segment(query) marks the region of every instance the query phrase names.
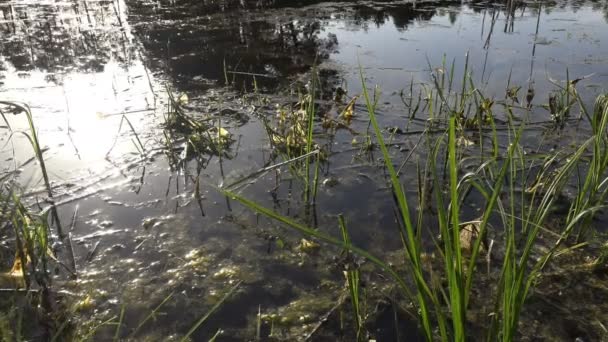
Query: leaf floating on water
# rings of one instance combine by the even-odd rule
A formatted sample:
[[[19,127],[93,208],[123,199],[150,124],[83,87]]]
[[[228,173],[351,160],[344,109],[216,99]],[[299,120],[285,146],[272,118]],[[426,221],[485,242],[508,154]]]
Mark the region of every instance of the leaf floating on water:
[[[213,137],[214,143],[218,145],[222,145],[230,143],[231,139],[231,133],[227,130],[222,127],[216,127],[213,131]]]
[[[239,273],[239,269],[235,266],[225,266],[227,267],[223,267],[214,273],[213,276],[214,279],[231,279],[236,277]]]
[[[23,269],[23,264],[21,258],[17,255],[15,258],[13,265],[10,272],[9,271],[9,275],[18,277],[22,277],[24,276]]]
[[[218,130],[218,138],[224,139],[225,138],[229,138],[231,134],[225,129],[221,127]]]
[[[305,253],[313,253],[319,250],[321,246],[317,243],[313,241],[305,239],[302,239],[299,246],[300,251],[304,252]]]
[[[178,98],[177,102],[181,105],[187,105],[189,103],[189,99],[187,94],[186,93],[182,93]]]

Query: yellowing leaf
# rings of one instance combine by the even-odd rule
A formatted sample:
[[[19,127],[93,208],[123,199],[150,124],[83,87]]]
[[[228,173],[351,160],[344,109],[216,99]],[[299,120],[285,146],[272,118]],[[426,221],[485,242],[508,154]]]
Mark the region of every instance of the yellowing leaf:
[[[486,242],[484,238],[480,236],[479,226],[479,222],[476,221],[468,224],[461,228],[459,236],[461,250],[465,255],[469,255],[472,251],[476,242],[480,238],[482,238],[479,251],[483,254],[485,254],[487,250],[487,246]]]
[[[313,241],[305,239],[302,239],[299,246],[300,251],[307,253],[311,253],[316,251],[320,248],[319,244]]]
[[[17,255],[14,261],[13,266],[9,272],[4,273],[0,273],[0,287],[7,288],[25,288],[24,267],[20,257]]]
[[[19,252],[17,252],[14,260],[13,265],[9,274],[16,277],[24,277],[24,264],[22,260]],[[31,261],[27,252],[27,249],[24,248],[23,253],[26,259],[25,261],[25,265],[29,265]]]
[[[89,294],[85,298],[75,304],[74,309],[76,311],[85,311],[90,309],[94,306],[94,302]]]
[[[179,105],[187,105],[189,101],[188,95],[186,93],[182,93],[179,97],[177,101]]]
[[[23,265],[20,257],[17,256],[14,261],[13,266],[8,274],[14,277],[22,277],[24,276],[23,271]]]
[[[350,122],[350,121],[354,115],[354,107],[358,96],[354,96],[344,109],[342,113],[342,117],[345,121]]]
[[[278,145],[284,144],[285,143],[285,139],[279,135],[273,133],[272,135],[271,133],[271,137],[273,144]]]
[[[348,120],[352,119],[354,112],[353,107],[354,106],[350,105],[345,109],[343,117],[347,120]]]
[[[221,127],[218,130],[218,138],[225,139],[230,137],[230,132],[225,129]]]

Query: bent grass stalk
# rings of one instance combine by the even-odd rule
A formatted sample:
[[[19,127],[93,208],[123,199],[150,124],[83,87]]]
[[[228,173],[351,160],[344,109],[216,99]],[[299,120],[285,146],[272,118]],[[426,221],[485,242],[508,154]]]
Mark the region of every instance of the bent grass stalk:
[[[190,336],[204,323],[205,323],[208,318],[223,305],[225,301],[231,297],[236,291],[239,287],[243,281],[239,281],[216,303],[213,306],[207,313],[196,322],[180,341],[185,342],[189,341]],[[216,334],[214,338],[218,335]]]
[[[112,144],[110,148],[106,154],[106,158],[108,156],[114,148],[116,144],[121,131],[123,122],[126,122],[130,128],[135,138],[135,141],[133,141],[133,144],[138,151],[142,157],[145,156],[146,150],[143,143],[141,141],[136,131],[128,118],[123,114],[121,117],[121,122],[120,120],[118,131]]]
[[[134,330],[129,336],[129,339],[133,338],[140,330],[150,319],[154,318],[156,314],[164,304],[168,301],[173,297],[174,293],[170,293],[167,297],[165,297],[161,303],[156,307],[141,321],[140,322]]]
[[[389,173],[392,186],[392,190],[397,202],[403,224],[401,231],[401,236],[404,243],[404,248],[413,272],[417,290],[416,299],[420,312],[423,327],[423,331],[427,340],[431,340],[433,335],[431,323],[431,316],[426,299],[429,298],[438,306],[437,299],[431,291],[423,276],[420,255],[420,245],[416,237],[416,233],[412,224],[408,204],[403,189],[393,164],[377,120],[375,114],[375,103],[371,102],[367,88],[362,68],[360,67],[359,72],[362,85],[364,98],[370,118],[370,120],[384,159],[385,165]],[[442,335],[447,335],[445,328],[445,322],[442,314],[437,314],[443,318],[439,320],[439,327]]]

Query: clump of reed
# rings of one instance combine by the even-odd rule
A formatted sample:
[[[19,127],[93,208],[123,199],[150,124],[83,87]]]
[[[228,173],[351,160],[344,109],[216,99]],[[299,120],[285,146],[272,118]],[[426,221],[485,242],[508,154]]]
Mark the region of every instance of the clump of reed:
[[[318,83],[317,67],[313,67],[311,80],[305,93],[299,92],[299,99],[297,103],[285,105],[276,104],[276,118],[261,117],[262,123],[266,131],[273,155],[272,160],[279,156],[283,160],[275,165],[265,168],[263,173],[282,166],[287,165],[291,174],[297,179],[303,180],[304,187],[303,192],[306,206],[314,204],[319,181],[319,171],[323,156],[323,150],[316,138],[314,128],[318,107],[315,101],[316,87]],[[242,179],[236,183],[242,183]]]
[[[27,105],[15,102],[0,101],[1,105],[11,107],[16,114],[25,115],[30,131],[13,131],[7,121],[7,126],[11,131],[10,139],[16,134],[20,134],[26,137],[32,148],[38,162],[48,197],[47,201],[51,205],[39,212],[35,212],[24,203],[19,188],[13,180],[6,181],[0,188],[0,236],[14,242],[14,257],[11,262],[12,266],[8,272],[0,273],[0,279],[5,294],[11,294],[13,299],[24,298],[15,302],[15,309],[19,312],[29,312],[37,317],[34,321],[23,315],[19,315],[10,320],[10,330],[6,332],[19,341],[27,329],[37,329],[35,321],[41,326],[45,326],[44,336],[52,336],[62,324],[60,320],[56,319],[59,315],[56,309],[57,305],[51,290],[51,278],[50,269],[54,266],[63,266],[70,274],[74,274],[74,270],[68,267],[57,259],[51,247],[52,234],[51,229],[51,224],[55,225],[59,239],[65,239],[53,200],[53,193],[41,147],[31,111]]]
[[[413,305],[412,315],[418,319],[420,332],[426,340],[461,341],[476,339],[511,341],[518,337],[520,319],[530,292],[546,266],[576,231],[579,241],[592,226],[594,214],[605,205],[608,190],[606,174],[608,163],[608,101],[606,96],[599,96],[592,115],[588,115],[593,134],[574,149],[530,156],[522,140],[531,122],[532,105],[520,106],[516,91],[509,91],[511,85],[507,85],[507,99],[500,101],[485,97],[473,81],[467,62],[457,91],[453,65],[448,69],[444,64],[431,75],[431,86],[424,86],[416,104],[412,90],[410,100],[402,96],[412,118],[424,111],[428,114],[427,127],[417,148],[426,147],[426,160],[411,161],[416,167],[418,197],[414,200],[405,196],[408,181],[395,165],[396,152],[386,143],[384,131],[376,115],[377,100],[370,96],[361,69],[362,97],[365,102],[376,144],[381,152],[390,190],[397,212],[398,229],[395,234],[402,242],[402,256],[405,269],[396,269],[387,260],[355,245],[350,241],[345,219],[340,216],[337,222],[341,238],[321,231],[265,207],[241,195],[228,186],[221,191],[251,209],[307,236],[340,248],[367,260],[388,276],[405,300]],[[359,270],[348,269],[346,273],[347,285],[353,307],[353,315],[358,337],[364,339],[362,315],[360,311]],[[567,215],[558,219],[559,226],[551,225],[552,210],[566,191],[572,192],[573,185],[575,195]],[[589,113],[568,81],[564,104],[555,108],[556,114],[566,118],[573,105],[571,95],[584,113]],[[464,220],[463,206],[471,199],[471,193],[482,198],[481,216],[473,221]],[[308,146],[301,152],[311,152],[312,123],[308,120],[308,134],[301,134]],[[541,233],[549,229],[557,237],[553,242],[540,237]],[[480,155],[465,157],[465,152],[477,149]],[[433,236],[430,249],[422,236]],[[498,111],[507,119],[503,122],[496,119]],[[428,263],[429,255],[434,255],[434,267]],[[304,178],[313,177],[306,166]],[[480,314],[488,319],[475,320]],[[500,144],[499,140],[506,140],[506,147]],[[529,187],[532,180],[539,186]],[[424,217],[433,217],[430,224]],[[477,140],[471,138],[478,132]],[[482,292],[483,298],[475,297]]]

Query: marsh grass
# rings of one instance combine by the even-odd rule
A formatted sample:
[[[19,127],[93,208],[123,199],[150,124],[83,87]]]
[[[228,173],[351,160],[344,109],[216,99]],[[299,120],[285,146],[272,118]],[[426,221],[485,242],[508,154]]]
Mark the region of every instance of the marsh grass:
[[[38,138],[38,134],[30,108],[25,104],[14,102],[0,101],[0,104],[14,108],[17,112],[24,115],[28,123],[29,131],[11,131],[10,140],[14,134],[20,134],[26,137],[32,148],[38,162],[48,197],[48,201],[52,205],[39,213],[35,213],[26,207],[14,185],[10,185],[10,182],[6,182],[0,191],[0,197],[4,204],[0,217],[2,223],[12,227],[14,235],[16,254],[13,269],[18,265],[27,291],[32,287],[32,280],[41,288],[44,295],[48,292],[49,279],[48,270],[49,258],[58,262],[50,248],[50,224],[49,213],[53,219],[59,237],[64,238],[56,208],[53,201],[53,192],[43,154],[43,149]],[[50,308],[50,304],[46,298],[45,308]],[[75,271],[67,269],[71,272]]]
[[[273,155],[272,159],[280,158],[279,165],[286,165],[293,178],[303,181],[303,199],[307,211],[315,205],[319,181],[320,167],[323,156],[323,151],[314,132],[317,109],[316,101],[317,87],[319,83],[317,70],[314,66],[311,72],[311,78],[308,88],[305,92],[298,91],[298,102],[294,104],[277,105],[277,114],[275,119],[262,117],[261,120],[268,137],[272,150]]]
[[[173,167],[183,168],[186,162],[193,158],[201,158],[205,156],[217,156],[221,158],[231,158],[230,151],[230,147],[234,141],[229,131],[222,127],[221,121],[221,117],[210,115],[199,117],[195,117],[187,112],[185,108],[188,102],[187,96],[183,93],[180,97],[176,98],[169,88],[167,88],[167,96],[168,98],[167,109],[164,113],[164,120],[163,143],[167,155]],[[175,148],[179,143],[184,141],[180,148]]]
[[[371,129],[381,154],[391,194],[398,212],[398,230],[394,233],[402,242],[402,252],[405,270],[397,270],[382,258],[352,244],[348,236],[344,218],[340,216],[338,225],[342,235],[341,239],[307,226],[243,197],[229,187],[222,190],[226,195],[247,207],[298,231],[305,235],[325,242],[366,259],[388,275],[404,299],[415,304],[421,332],[426,340],[463,341],[471,339],[493,341],[512,341],[518,337],[521,316],[531,289],[541,276],[544,268],[578,228],[579,241],[592,226],[594,213],[604,207],[608,190],[606,171],[608,164],[608,97],[598,97],[590,123],[594,134],[572,151],[566,150],[553,154],[529,156],[521,140],[529,125],[532,105],[520,106],[517,92],[508,84],[506,101],[496,101],[483,95],[473,82],[467,59],[459,83],[454,78],[454,61],[448,69],[444,58],[440,72],[433,73],[431,86],[422,86],[417,98],[411,84],[409,98],[402,95],[409,119],[425,111],[429,118],[426,132],[443,130],[438,139],[422,138],[422,145],[428,148],[427,160],[422,168],[417,163],[418,185],[418,201],[413,207],[404,187],[405,176],[396,170],[393,152],[385,141],[385,134],[376,116],[377,93],[370,97],[361,68],[360,77]],[[569,213],[561,219],[562,226],[553,228],[554,241],[540,240],[540,232],[548,230],[552,210],[563,194],[573,183],[576,190]],[[577,102],[583,114],[587,111],[571,81],[567,80],[567,89],[557,91],[563,98],[552,111],[554,121],[562,125]],[[363,339],[360,299],[358,270],[347,270],[346,277],[357,335]],[[473,221],[463,222],[464,206],[473,192],[483,198],[481,216]],[[474,168],[464,166],[467,149],[480,149]],[[425,259],[432,254],[441,266],[439,270],[432,268]],[[495,118],[498,110],[506,117],[506,121],[498,123]],[[475,131],[480,135],[479,141],[471,141],[467,136]],[[422,235],[434,236],[430,250]],[[423,224],[422,216],[434,218],[434,225]],[[473,320],[483,313],[490,321]],[[537,186],[521,191],[534,179]],[[486,138],[491,143],[491,148],[484,148]],[[501,147],[500,142],[505,140],[508,147]],[[485,293],[483,298],[476,298],[477,293]],[[312,145],[312,137],[308,136],[308,146]],[[539,248],[548,244],[552,244],[551,248]],[[308,165],[304,171],[311,174]]]
[[[59,237],[63,237],[63,234],[61,225],[57,211],[53,201],[53,192],[43,155],[43,149],[40,144],[38,137],[38,133],[35,126],[31,110],[28,105],[16,102],[4,101],[0,101],[0,105],[3,105],[14,108],[17,112],[25,115],[28,123],[29,131],[11,131],[9,138],[11,141],[13,134],[20,134],[26,137],[31,146],[38,161],[44,184],[48,196],[48,200],[51,204],[50,209]],[[8,128],[10,128],[10,126],[7,121]],[[3,113],[3,118],[6,119]]]
[[[14,243],[14,257],[11,261],[13,266],[9,272],[0,272],[0,301],[4,307],[2,320],[6,320],[7,326],[3,328],[0,337],[13,336],[8,340],[20,340],[29,338],[37,334],[42,334],[48,338],[65,330],[66,325],[62,323],[66,315],[60,308],[52,289],[51,274],[49,270],[56,266],[61,266],[71,271],[56,258],[51,248],[51,240],[49,222],[49,210],[37,214],[28,209],[22,201],[15,186],[9,187],[3,185],[0,191],[0,200],[2,204],[0,210],[0,235]]]
[[[360,290],[361,292],[360,279],[360,271],[353,262],[347,264],[347,269],[344,271],[350,297],[355,325],[355,332],[358,341],[360,338],[363,327],[364,313],[360,304],[361,297]],[[351,244],[344,217],[339,214],[338,219],[339,225],[343,241],[346,246],[350,246]],[[350,260],[350,252],[347,247],[343,252],[345,253],[347,260]]]
[[[340,248],[348,261],[355,255],[366,259],[387,275],[403,299],[413,304],[420,331],[426,340],[459,341],[471,340],[510,341],[518,338],[520,321],[528,296],[545,269],[555,256],[578,246],[592,231],[594,214],[605,207],[608,194],[608,95],[598,97],[592,112],[588,111],[574,87],[578,81],[566,80],[566,86],[558,89],[550,96],[548,105],[553,121],[563,127],[577,103],[590,124],[592,135],[573,150],[530,156],[521,142],[530,122],[531,106],[520,107],[516,88],[507,85],[506,99],[502,102],[486,97],[473,81],[467,59],[461,80],[455,81],[453,61],[449,68],[444,57],[441,67],[433,73],[430,84],[421,86],[417,94],[411,82],[408,97],[400,94],[407,111],[406,132],[417,116],[427,115],[429,120],[414,149],[426,149],[426,161],[410,160],[413,150],[397,169],[399,155],[390,147],[395,132],[383,130],[376,113],[380,97],[378,87],[370,94],[361,68],[362,97],[369,117],[368,146],[379,149],[390,197],[396,207],[398,227],[394,234],[402,243],[400,253],[404,268],[397,268],[387,260],[353,244],[349,235],[345,218],[339,214],[336,231],[327,233],[267,208],[239,194],[242,184],[285,166],[303,183],[304,204],[315,206],[322,154],[314,132],[317,112],[314,69],[310,89],[295,106],[279,109],[278,125],[263,121],[271,144],[282,160],[220,189],[228,197],[307,236]],[[12,188],[1,188],[0,228],[12,227],[15,238],[15,264],[20,263],[25,290],[40,289],[42,307],[52,308],[48,298],[50,261],[58,262],[51,251],[49,216],[54,208],[37,214],[31,212]],[[190,155],[226,155],[231,140],[223,138],[223,128],[217,117],[196,119],[185,111],[183,101],[170,93],[165,120],[165,143],[176,165],[183,165]],[[344,270],[345,288],[350,299],[354,329],[358,340],[367,339],[365,293],[361,283],[361,269],[351,261]],[[30,132],[22,132],[34,149],[50,200],[52,190],[31,113],[27,106],[0,101],[0,104],[15,106],[27,114]],[[561,227],[548,227],[553,208],[567,190],[575,193],[566,216],[560,218]],[[238,282],[208,312],[195,322],[182,340],[188,340],[239,288]],[[83,339],[93,338],[96,330],[105,325],[115,325],[114,340],[120,340],[125,312],[124,305],[119,314],[91,328]],[[414,201],[406,195],[407,176],[401,172],[407,162],[416,164],[417,196]],[[463,209],[473,193],[482,198],[481,217],[466,221]],[[133,338],[173,295],[168,295],[129,335]],[[59,339],[70,324],[68,319],[55,325],[54,339]],[[143,156],[146,150],[128,119],[123,117],[135,136],[134,143]],[[172,152],[180,135],[187,141],[179,157]],[[549,243],[539,240],[542,231],[551,231],[555,239]],[[199,180],[197,176],[195,196],[200,203]],[[496,120],[498,111],[505,116],[506,122]],[[484,322],[473,319],[481,314],[489,318]],[[432,261],[438,268],[429,263],[429,254],[434,256]],[[478,140],[472,141],[473,132],[479,135]],[[506,147],[501,147],[500,140],[506,140]],[[523,116],[515,120],[516,110]],[[20,327],[11,336],[22,333]],[[475,167],[465,166],[473,160]],[[480,151],[474,157],[470,150]],[[572,247],[564,244],[580,242]],[[423,239],[431,236],[430,244]],[[219,330],[211,340],[221,335]],[[425,221],[430,215],[432,223]]]
[[[25,330],[38,329],[42,327],[46,336],[52,336],[55,332],[64,330],[65,326],[60,323],[62,313],[57,311],[57,306],[51,294],[51,276],[49,270],[52,264],[62,267],[74,276],[75,270],[68,267],[56,258],[51,246],[51,221],[55,225],[60,239],[65,239],[53,199],[53,192],[40,143],[31,110],[26,104],[4,101],[0,101],[1,105],[11,107],[19,114],[24,115],[28,123],[28,131],[12,131],[9,140],[16,134],[25,136],[32,148],[39,165],[50,206],[37,212],[26,206],[20,194],[20,189],[11,181],[4,182],[0,189],[0,200],[2,204],[0,210],[0,232],[4,237],[14,240],[14,248],[15,254],[10,272],[0,274],[4,290],[8,283],[14,290],[14,298],[22,300],[15,303],[16,309],[20,312],[41,311],[37,314],[43,317],[33,317],[21,315],[13,318],[17,321],[12,327],[11,335],[17,340],[29,335]],[[67,241],[67,256],[71,255],[71,244]]]

